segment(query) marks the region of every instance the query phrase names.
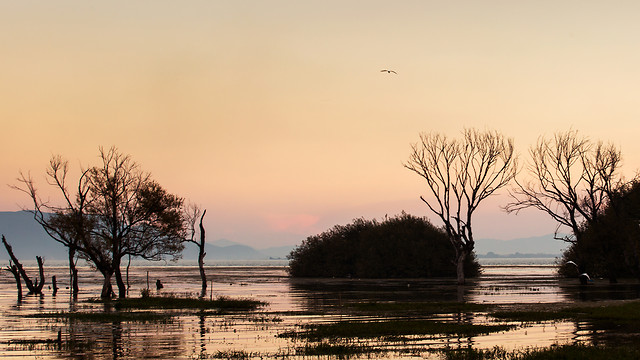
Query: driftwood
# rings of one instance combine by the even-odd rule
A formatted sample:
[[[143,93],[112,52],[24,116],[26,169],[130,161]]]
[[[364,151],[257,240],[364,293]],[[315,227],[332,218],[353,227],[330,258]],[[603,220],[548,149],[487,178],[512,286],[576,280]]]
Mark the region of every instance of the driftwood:
[[[29,294],[42,294],[42,289],[45,283],[45,279],[43,265],[44,262],[41,256],[36,256],[37,261],[39,269],[39,281],[36,279],[35,285],[26,273],[22,265],[16,257],[13,252],[11,245],[7,241],[3,234],[2,236],[2,241],[12,261],[15,265],[15,270],[20,274],[26,285],[29,290]]]
[[[202,214],[199,224],[200,232],[200,242],[198,245],[199,249],[198,264],[201,277],[202,285],[201,291],[200,298],[205,298],[207,291],[207,282],[206,275],[204,267],[204,258],[206,254],[205,249],[205,230],[203,224],[203,219],[206,213],[206,208]]]
[[[17,288],[18,292],[18,299],[20,300],[22,297],[22,285],[19,271],[18,270],[16,265],[10,262],[10,264],[5,270],[12,273],[13,274],[16,281]]]

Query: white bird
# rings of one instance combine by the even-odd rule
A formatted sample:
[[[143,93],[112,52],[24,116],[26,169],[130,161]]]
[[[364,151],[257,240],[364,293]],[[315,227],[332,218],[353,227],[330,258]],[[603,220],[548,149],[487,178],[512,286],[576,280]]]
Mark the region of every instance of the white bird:
[[[393,70],[390,70],[384,69],[382,70],[381,71],[381,72],[385,72],[390,73],[397,74],[397,72]]]
[[[583,285],[593,281],[590,277],[586,272],[579,274],[578,278],[580,279],[581,284],[583,284]],[[575,265],[579,272],[579,267],[575,262],[571,261],[567,261],[567,264]]]

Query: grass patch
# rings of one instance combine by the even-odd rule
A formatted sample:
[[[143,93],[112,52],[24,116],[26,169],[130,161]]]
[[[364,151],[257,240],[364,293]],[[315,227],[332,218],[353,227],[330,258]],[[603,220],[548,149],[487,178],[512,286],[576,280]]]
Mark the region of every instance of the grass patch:
[[[323,342],[316,344],[308,344],[303,347],[296,348],[296,355],[307,356],[323,356],[329,355],[333,356],[346,357],[362,354],[370,354],[377,351],[376,350],[361,345],[349,344],[337,344],[325,342]]]
[[[84,321],[105,322],[123,321],[142,322],[159,322],[166,321],[172,317],[172,314],[145,312],[132,312],[126,311],[122,312],[118,311],[119,312],[60,312],[42,313],[27,315],[24,317],[35,318],[43,318],[58,319]]]
[[[298,331],[286,332],[278,335],[279,337],[292,338],[302,338],[311,340],[345,338],[376,338],[385,337],[391,339],[407,335],[444,334],[454,334],[458,335],[471,336],[506,330],[513,328],[513,326],[505,325],[480,325],[451,323],[439,322],[431,320],[388,320],[390,321],[368,322],[341,322],[329,324],[306,325],[304,331]]]
[[[450,313],[473,312],[487,311],[491,307],[484,304],[480,304],[456,302],[368,302],[366,303],[359,303],[349,304],[348,306],[360,311],[380,313],[381,312],[390,312],[392,313],[405,312],[427,314],[443,314]]]
[[[635,360],[640,358],[640,349],[633,347],[607,347],[580,345],[564,345],[562,346],[554,346],[544,349],[531,349],[510,351],[510,352],[498,347],[486,350],[467,349],[445,350],[441,352],[445,360],[555,360],[559,359],[568,360]]]
[[[218,351],[210,356],[210,358],[217,359],[241,360],[254,358],[254,357],[258,356],[258,354],[254,354],[241,350],[239,351]]]
[[[577,320],[606,321],[627,324],[637,324],[640,320],[640,301],[633,301],[620,304],[595,306],[574,306],[556,310],[524,311],[497,311],[490,314],[496,318],[515,321],[538,322],[543,321],[568,319]]]
[[[255,300],[242,298],[235,299],[226,297],[219,297],[214,300],[209,300],[194,298],[162,297],[142,297],[138,298],[129,298],[110,300],[105,301],[101,300],[94,300],[94,302],[103,302],[111,305],[116,309],[185,309],[208,310],[214,309],[218,311],[250,311],[266,305],[267,303]]]

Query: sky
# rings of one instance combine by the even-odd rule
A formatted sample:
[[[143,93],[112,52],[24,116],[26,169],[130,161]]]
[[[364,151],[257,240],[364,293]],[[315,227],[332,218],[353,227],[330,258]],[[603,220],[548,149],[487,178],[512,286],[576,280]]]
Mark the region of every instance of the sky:
[[[58,195],[48,187],[43,174],[52,154],[67,158],[76,177],[80,168],[98,164],[98,148],[114,146],[131,157],[169,191],[208,210],[205,220],[208,240],[225,239],[261,248],[299,243],[307,237],[360,217],[380,219],[403,211],[437,221],[418,197],[428,192],[422,179],[402,166],[421,132],[436,132],[457,137],[464,128],[493,129],[513,139],[524,161],[537,138],[573,128],[591,139],[614,143],[622,150],[625,176],[632,177],[640,166],[640,105],[640,3],[635,1],[332,1],[240,1],[31,1],[0,1],[0,211],[16,211],[30,205],[25,195],[10,188],[20,172],[31,173],[43,197],[55,202]],[[544,215],[532,210],[513,215],[500,210],[508,200],[503,191],[482,204],[474,218],[475,238],[509,239],[554,233],[555,224]]]

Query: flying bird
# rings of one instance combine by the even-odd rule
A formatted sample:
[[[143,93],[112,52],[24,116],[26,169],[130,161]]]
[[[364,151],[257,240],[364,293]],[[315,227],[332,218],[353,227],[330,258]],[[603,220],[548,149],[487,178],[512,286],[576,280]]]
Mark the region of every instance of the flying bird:
[[[382,70],[381,71],[381,72],[385,72],[390,73],[397,74],[397,72],[393,70],[390,70],[384,69]]]

